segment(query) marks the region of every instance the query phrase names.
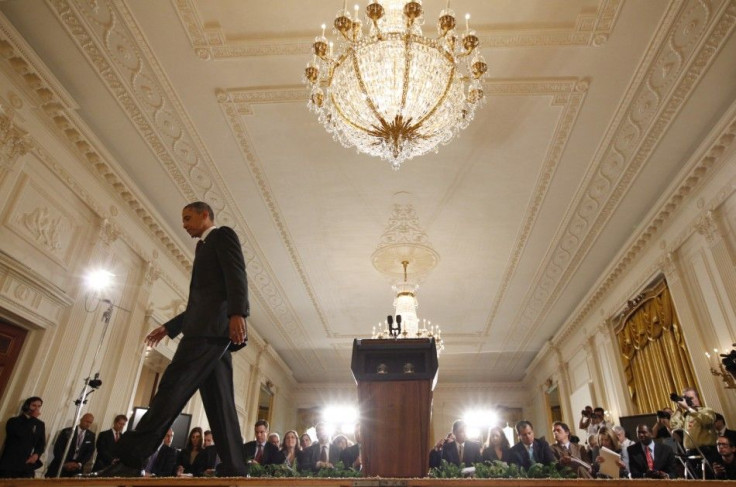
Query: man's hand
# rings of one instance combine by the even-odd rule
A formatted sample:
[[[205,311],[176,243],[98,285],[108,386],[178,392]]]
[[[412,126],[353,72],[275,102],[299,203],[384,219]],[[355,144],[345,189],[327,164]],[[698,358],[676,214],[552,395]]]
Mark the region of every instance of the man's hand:
[[[74,471],[79,469],[81,465],[77,462],[65,462],[63,466],[64,470],[69,471]]]
[[[26,461],[25,463],[28,464],[35,464],[39,457],[39,455],[34,453],[35,454],[30,455]]]
[[[145,344],[153,348],[168,334],[166,327],[162,325],[152,331],[146,336],[145,340]]]
[[[247,327],[246,322],[244,317],[239,315],[232,315],[229,320],[229,337],[232,342],[237,345],[243,344],[247,339]]]

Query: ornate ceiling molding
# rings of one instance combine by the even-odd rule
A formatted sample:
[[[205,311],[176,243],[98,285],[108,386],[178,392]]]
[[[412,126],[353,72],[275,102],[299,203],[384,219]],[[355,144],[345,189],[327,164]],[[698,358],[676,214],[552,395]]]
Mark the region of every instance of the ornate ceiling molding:
[[[522,336],[522,348],[535,332],[536,325],[555,301],[580,264],[629,188],[635,176],[650,156],[676,115],[692,93],[736,25],[736,1],[690,1],[672,3],[643,61],[606,137],[594,160],[581,192],[577,195],[569,213],[562,223],[554,248],[542,265],[532,287],[520,307],[520,313],[508,329]]]
[[[93,3],[76,0],[48,0],[59,20],[131,120],[185,198],[207,200],[218,212],[218,221],[233,228],[239,236],[248,267],[249,288],[273,319],[271,324],[298,353],[300,361],[311,368],[320,367],[326,371],[328,365],[309,347],[300,346],[311,341],[274,276],[236,204],[215,164],[198,135],[188,116],[131,13],[124,3],[101,0]]]
[[[605,278],[592,292],[578,309],[566,327],[560,331],[555,338],[556,343],[563,343],[574,333],[578,332],[585,321],[597,308],[619,281],[646,250],[656,243],[655,239],[683,206],[691,202],[691,195],[720,168],[726,163],[729,152],[734,150],[736,138],[736,106],[733,106],[731,121],[709,142],[707,149],[697,157],[697,161],[680,179],[680,183],[662,203],[659,208],[617,261],[613,264]],[[674,239],[664,247],[663,257],[640,272],[639,278],[632,285],[627,295],[634,295],[657,273],[671,265],[677,249],[701,227],[704,220],[712,218],[713,212],[721,205],[736,191],[736,181],[726,181],[721,190],[715,193],[705,206],[707,210],[696,218]]]
[[[491,309],[483,335],[489,336],[496,316],[520,261],[555,172],[566,147],[589,88],[589,81],[584,79],[561,79],[501,81],[490,81],[483,86],[488,96],[552,96],[552,106],[562,106],[561,112],[541,168],[535,187],[532,192],[533,198],[526,210],[521,227],[495,297]]]
[[[99,144],[91,137],[91,132],[75,113],[78,108],[68,94],[47,70],[41,61],[36,57],[4,16],[0,17],[0,68],[17,80],[19,84],[48,118],[49,126],[67,142],[73,151],[81,155],[81,161],[88,162],[90,170],[104,186],[112,188],[114,193],[139,217],[153,237],[159,242],[172,258],[186,269],[190,268],[190,261],[186,254],[171,239],[155,217],[146,210],[135,190],[124,181],[110,163],[107,155],[98,150]],[[107,211],[103,209],[99,203],[93,200],[86,189],[80,184],[45,151],[36,143],[31,143],[31,150],[100,217],[108,217]],[[126,241],[134,250],[139,246],[129,237]],[[139,255],[146,256],[145,252],[138,248]]]
[[[544,25],[514,29],[497,29],[479,27],[475,29],[484,48],[548,47],[553,46],[585,46],[598,47],[605,43],[613,30],[624,0],[601,0],[595,12],[581,12],[570,22],[571,27],[563,28]],[[216,21],[208,22],[206,27],[198,11],[194,0],[174,0],[173,5],[192,46],[197,56],[206,60],[228,58],[260,56],[303,55],[311,51],[313,37],[290,37],[267,40],[246,40],[230,41],[224,31]]]

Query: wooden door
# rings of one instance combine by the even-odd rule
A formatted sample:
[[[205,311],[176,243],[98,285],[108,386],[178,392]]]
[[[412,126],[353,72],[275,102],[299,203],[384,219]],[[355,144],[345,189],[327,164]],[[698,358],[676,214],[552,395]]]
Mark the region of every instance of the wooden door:
[[[10,324],[6,322],[0,321],[0,398],[4,395],[6,387],[10,379],[12,372],[20,354],[21,349],[27,333],[25,329]]]

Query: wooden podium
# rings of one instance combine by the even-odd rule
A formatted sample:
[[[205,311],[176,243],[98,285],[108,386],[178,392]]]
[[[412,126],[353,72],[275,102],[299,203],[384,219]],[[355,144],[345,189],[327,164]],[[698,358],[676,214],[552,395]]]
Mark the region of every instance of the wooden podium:
[[[433,390],[436,384],[438,364],[434,338],[414,339],[354,339],[351,369],[357,383],[361,425],[361,451],[364,476],[399,477],[426,477],[428,470],[428,459],[430,448],[430,427]]]

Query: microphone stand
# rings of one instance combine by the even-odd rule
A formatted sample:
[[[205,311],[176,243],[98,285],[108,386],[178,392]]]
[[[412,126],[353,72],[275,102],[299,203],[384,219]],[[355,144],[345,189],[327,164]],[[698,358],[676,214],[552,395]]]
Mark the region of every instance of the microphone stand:
[[[75,415],[73,425],[68,438],[60,464],[55,476],[56,478],[60,477],[69,453],[74,435],[74,429],[77,428],[80,420],[83,406],[87,403],[88,397],[91,394],[101,386],[102,382],[99,377],[101,372],[97,371],[92,379],[92,371],[96,363],[106,336],[114,307],[115,307],[111,301],[103,298],[101,302],[106,303],[109,307],[102,313],[102,320],[104,324],[103,331],[90,367],[90,372],[84,380],[84,384],[81,391],[74,403],[76,407]],[[80,429],[77,434],[84,434],[84,430]]]
[[[706,470],[706,466],[712,471],[715,477],[715,472],[711,464],[703,452],[694,440],[694,439],[684,427],[682,430],[685,435],[690,438],[695,448],[695,449],[702,458],[702,472],[703,480],[705,480]],[[689,411],[694,412],[693,409]],[[693,480],[695,477],[693,474]]]
[[[675,457],[683,466],[686,480],[688,478],[696,479],[697,478],[688,463],[686,450],[685,450],[683,445],[674,438],[672,438],[673,442],[675,445],[677,452]],[[678,431],[685,431],[682,429],[678,429]]]

